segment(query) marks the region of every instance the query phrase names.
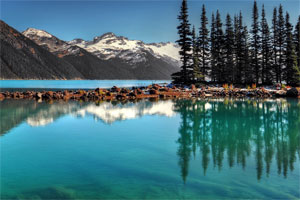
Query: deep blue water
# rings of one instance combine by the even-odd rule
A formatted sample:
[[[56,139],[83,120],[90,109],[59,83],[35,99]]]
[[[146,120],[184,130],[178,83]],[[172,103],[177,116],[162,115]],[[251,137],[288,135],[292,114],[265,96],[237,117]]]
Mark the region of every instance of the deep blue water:
[[[1,180],[0,178],[1,199],[234,199],[299,199],[300,175],[299,161],[300,143],[300,104],[298,100],[249,100],[212,99],[208,100],[145,101],[127,102],[40,102],[21,100],[5,100],[0,102],[0,116]]]
[[[114,86],[122,87],[143,86],[147,86],[154,83],[170,83],[170,80],[0,80],[0,88],[45,88],[68,89],[92,89],[100,87],[101,88],[110,88]]]

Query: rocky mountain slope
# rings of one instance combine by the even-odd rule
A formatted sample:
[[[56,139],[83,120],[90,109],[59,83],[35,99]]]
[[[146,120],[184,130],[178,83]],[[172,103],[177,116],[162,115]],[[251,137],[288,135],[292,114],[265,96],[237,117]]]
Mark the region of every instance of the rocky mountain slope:
[[[60,59],[65,61],[71,64],[82,74],[85,79],[133,79],[135,78],[132,73],[118,67],[118,66],[109,62],[105,62],[98,58],[94,55],[79,47],[75,45],[71,45],[66,42],[61,40],[45,31],[41,30],[30,28],[23,32],[26,37],[32,40],[36,43],[42,47],[46,49],[55,55]]]
[[[0,36],[1,42],[0,79],[101,79],[158,79],[156,80],[171,79],[170,75],[179,70],[179,64],[178,47],[172,43],[168,43],[146,44],[141,41],[135,40],[130,40],[124,37],[120,37],[116,36],[112,33],[105,34],[99,37],[95,37],[93,41],[86,41],[79,39],[73,40],[69,42],[64,41],[45,31],[32,28],[27,29],[23,34],[14,29],[1,20],[0,24],[1,28]]]
[[[0,79],[83,79],[84,77],[74,66],[64,60],[58,58],[54,55],[38,45],[29,39],[19,32],[8,25],[4,22],[0,20],[0,41],[1,45],[0,54]]]
[[[180,65],[179,60],[180,60],[179,53],[179,48],[176,44],[168,42],[169,43],[157,43],[145,44],[144,42],[137,40],[130,40],[127,38],[121,36],[117,36],[113,33],[107,33],[103,35],[95,38],[94,37],[93,41],[85,41],[81,39],[76,39],[69,42],[69,44],[76,45],[92,53],[98,57],[104,60],[108,60],[114,58],[120,58],[133,65],[137,63],[147,61],[146,52],[150,53],[155,57],[163,60],[171,64],[179,66]]]
[[[179,70],[179,63],[178,46],[172,43],[145,44],[141,41],[135,40],[130,40],[124,37],[118,37],[112,33],[107,33],[99,37],[95,37],[93,41],[85,41],[81,39],[77,39],[67,42],[61,40],[45,31],[32,28],[30,28],[23,32],[24,35],[45,48],[54,54],[70,63],[82,74],[90,79],[170,79],[171,74]]]

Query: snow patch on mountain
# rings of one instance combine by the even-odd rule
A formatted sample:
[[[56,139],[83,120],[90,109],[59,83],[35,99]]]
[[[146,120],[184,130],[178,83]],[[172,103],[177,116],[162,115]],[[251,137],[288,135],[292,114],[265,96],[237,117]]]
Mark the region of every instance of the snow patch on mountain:
[[[129,40],[127,37],[117,36],[113,33],[106,33],[106,34],[94,38],[93,41],[85,41],[81,39],[75,39],[68,42],[71,45],[76,45],[92,53],[98,57],[102,59],[107,60],[113,58],[119,58],[130,61],[141,62],[145,61],[146,52],[150,53],[157,58],[165,59],[167,61],[176,63],[179,65],[180,61],[179,46],[175,44],[170,42],[166,43],[153,43],[147,44],[139,40]]]
[[[22,33],[27,37],[29,35],[36,35],[40,37],[45,37],[49,38],[53,37],[53,36],[45,31],[33,28],[29,28]]]
[[[103,60],[108,60],[116,58],[121,60],[126,63],[130,65],[134,68],[138,64],[143,63],[141,64],[151,63],[151,55],[158,59],[163,61],[169,65],[175,68],[179,68],[181,63],[180,58],[178,45],[170,42],[164,43],[151,43],[147,44],[142,41],[138,40],[131,40],[125,37],[121,36],[117,36],[113,33],[110,32],[96,37],[91,41],[86,41],[82,39],[75,39],[69,42],[61,40],[50,34],[45,31],[32,28],[28,28],[23,34],[59,57],[63,57],[70,54],[75,55],[80,54],[80,48],[84,49],[94,55]]]

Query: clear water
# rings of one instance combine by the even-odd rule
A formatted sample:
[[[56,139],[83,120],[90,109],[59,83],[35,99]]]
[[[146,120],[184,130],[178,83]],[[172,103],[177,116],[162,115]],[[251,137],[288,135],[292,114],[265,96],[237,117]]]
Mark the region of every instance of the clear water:
[[[54,88],[59,89],[57,88],[70,89],[74,89],[72,88],[81,89],[94,89],[99,87],[104,88],[110,88],[114,86],[122,87],[143,86],[147,86],[154,83],[169,83],[172,81],[168,80],[0,80],[0,88]]]
[[[300,103],[296,100],[242,100],[236,101],[225,99],[226,100],[192,101],[185,100],[171,101],[147,101],[114,103],[106,102],[89,103],[79,102],[39,102],[20,100],[5,100],[0,102],[1,126],[0,134],[1,156],[1,199],[172,199],[230,199],[234,198],[251,199],[299,199],[300,195],[299,189],[300,115]]]

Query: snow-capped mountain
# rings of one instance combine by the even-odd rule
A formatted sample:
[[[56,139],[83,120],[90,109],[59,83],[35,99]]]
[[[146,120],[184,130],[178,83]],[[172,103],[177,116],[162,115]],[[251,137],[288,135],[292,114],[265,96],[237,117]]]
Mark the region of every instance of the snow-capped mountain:
[[[179,53],[179,47],[173,43],[155,43],[147,44],[139,40],[130,40],[127,38],[110,33],[103,34],[102,36],[96,37],[91,41],[85,41],[81,39],[75,39],[68,42],[64,41],[45,31],[33,28],[29,28],[22,33],[27,37],[32,40],[52,53],[73,65],[86,79],[151,79],[164,80],[171,79],[171,74],[178,71],[180,66]]]
[[[121,36],[117,36],[113,33],[107,33],[103,35],[95,38],[94,37],[93,41],[85,41],[81,39],[77,39],[67,42],[72,45],[76,45],[92,53],[101,59],[107,60],[113,58],[119,58],[133,64],[139,62],[146,62],[146,52],[150,53],[157,58],[162,59],[168,62],[172,62],[179,66],[180,62],[179,51],[179,46],[175,44],[170,42],[166,43],[155,43],[147,44],[139,40],[129,40],[128,38]]]
[[[49,51],[59,56],[60,57],[62,57],[66,55],[75,54],[73,55],[80,53],[80,48],[74,45],[71,45],[64,41],[59,39],[53,35],[45,31],[33,28],[29,28],[23,32],[23,36],[24,35],[34,41],[39,45],[44,47],[45,48]]]

